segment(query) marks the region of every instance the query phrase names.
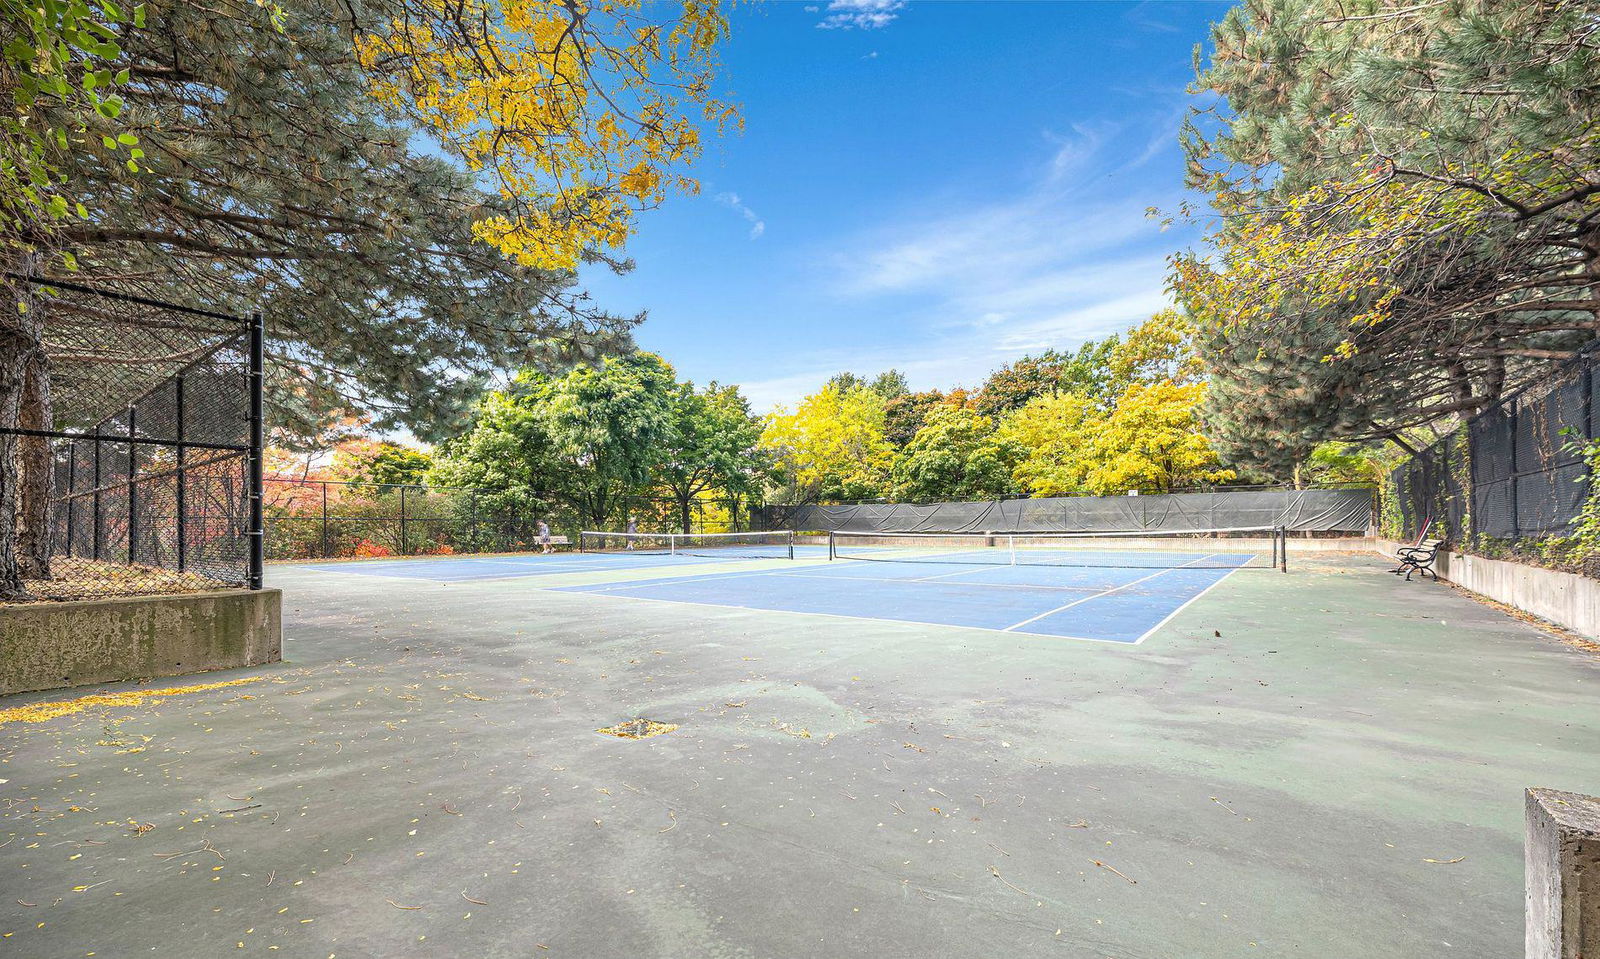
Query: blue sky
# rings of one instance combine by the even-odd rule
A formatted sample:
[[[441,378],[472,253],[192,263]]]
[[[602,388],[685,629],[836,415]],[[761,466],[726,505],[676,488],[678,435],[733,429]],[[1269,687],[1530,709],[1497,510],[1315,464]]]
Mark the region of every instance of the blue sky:
[[[695,170],[703,191],[645,214],[626,252],[638,267],[625,277],[588,269],[582,279],[601,305],[620,312],[649,311],[637,341],[664,356],[688,379],[740,384],[759,412],[796,400],[842,369],[868,374],[899,367],[916,389],[978,386],[990,370],[1029,351],[1070,348],[1129,326],[1166,305],[1164,257],[1195,239],[1185,227],[1163,230],[1144,213],[1151,206],[1171,211],[1183,196],[1177,130],[1186,107],[1193,48],[1228,7],[1225,3],[971,2],[840,0],[805,3],[780,1],[736,7],[724,56],[726,86],[742,108],[745,131],[711,143]]]

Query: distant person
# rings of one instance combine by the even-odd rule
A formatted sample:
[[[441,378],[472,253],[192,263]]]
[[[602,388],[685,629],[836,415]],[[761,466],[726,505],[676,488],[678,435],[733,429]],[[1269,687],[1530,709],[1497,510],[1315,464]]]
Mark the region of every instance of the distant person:
[[[637,533],[637,520],[634,518],[628,518],[626,525],[625,532],[631,535]],[[626,550],[632,550],[635,548],[634,543],[630,537],[625,543]]]
[[[552,553],[552,539],[550,529],[547,522],[541,519],[538,524],[538,540],[540,544],[542,553],[547,554]]]

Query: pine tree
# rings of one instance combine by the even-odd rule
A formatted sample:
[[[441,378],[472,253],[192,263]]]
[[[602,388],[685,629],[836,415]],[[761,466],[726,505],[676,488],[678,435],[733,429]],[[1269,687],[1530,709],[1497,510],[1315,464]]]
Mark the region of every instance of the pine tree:
[[[1207,405],[1224,447],[1255,462],[1301,463],[1319,438],[1393,436],[1434,419],[1473,412],[1567,356],[1600,329],[1595,267],[1600,235],[1590,208],[1600,189],[1600,57],[1593,4],[1464,0],[1422,5],[1380,0],[1252,0],[1233,9],[1213,31],[1214,51],[1195,88],[1221,95],[1228,110],[1198,110],[1185,131],[1191,185],[1210,194],[1217,217],[1206,250],[1176,258],[1173,283],[1201,326],[1214,388]]]

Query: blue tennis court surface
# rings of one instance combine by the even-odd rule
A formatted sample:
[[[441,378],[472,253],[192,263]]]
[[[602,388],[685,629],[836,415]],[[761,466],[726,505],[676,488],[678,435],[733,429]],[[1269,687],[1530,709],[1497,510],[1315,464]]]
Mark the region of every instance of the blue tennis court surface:
[[[1226,568],[1118,568],[841,562],[822,564],[783,564],[784,568],[647,579],[640,581],[557,587],[561,591],[599,594],[636,599],[970,627],[1047,636],[1133,644],[1141,641],[1174,614],[1234,571]]]
[[[624,599],[966,627],[1072,639],[1135,644],[1236,570],[1225,553],[1204,557],[1213,565],[1198,566],[1195,554],[1107,553],[1072,566],[1000,565],[993,562],[964,562],[959,552],[917,562],[826,561],[826,547],[796,546],[796,560],[732,561],[709,557],[585,553],[494,557],[468,556],[307,565],[312,570],[451,583],[533,577],[533,587]],[[578,575],[543,587],[537,578]],[[584,582],[585,574],[604,574],[604,581]],[[1239,565],[1247,565],[1252,557],[1239,555]]]

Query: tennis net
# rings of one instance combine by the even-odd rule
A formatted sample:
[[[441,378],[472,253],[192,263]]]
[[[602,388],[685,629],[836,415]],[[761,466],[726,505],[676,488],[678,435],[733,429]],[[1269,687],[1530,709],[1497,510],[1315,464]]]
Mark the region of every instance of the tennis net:
[[[675,555],[722,558],[794,559],[793,536],[792,531],[689,534],[581,531],[578,548],[583,552],[614,553],[637,555]]]
[[[1147,568],[1260,569],[1286,569],[1286,532],[1280,527],[1247,527],[1209,530],[1070,533],[875,533],[833,532],[829,534],[829,557],[833,560],[939,563],[970,565],[1063,566]]]

